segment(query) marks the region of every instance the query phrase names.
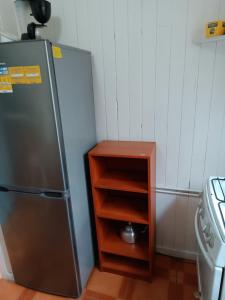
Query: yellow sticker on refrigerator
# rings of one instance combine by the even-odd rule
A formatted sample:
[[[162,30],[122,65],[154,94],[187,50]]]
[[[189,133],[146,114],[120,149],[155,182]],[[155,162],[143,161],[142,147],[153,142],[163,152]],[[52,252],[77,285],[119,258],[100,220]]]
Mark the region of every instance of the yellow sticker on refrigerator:
[[[40,66],[38,65],[34,65],[36,66],[24,66],[10,67],[8,68],[9,72],[9,76],[11,77],[11,83],[14,84],[41,84],[42,82]]]
[[[11,77],[8,75],[0,75],[0,94],[7,93],[11,93],[13,92],[13,88],[11,82]]]
[[[12,80],[10,76],[8,75],[0,75],[0,84],[12,84]]]
[[[59,59],[63,58],[62,51],[60,47],[56,46],[52,46],[53,56],[55,58]]]
[[[28,66],[24,67],[24,72],[26,80],[26,84],[41,84],[42,82],[40,66],[38,65],[34,66]]]
[[[24,68],[22,66],[19,66],[15,67],[9,67],[8,69],[9,75],[11,78],[12,85],[13,84],[26,84],[26,80],[24,72]]]
[[[1,82],[0,87],[0,94],[7,93],[13,93],[13,89],[12,84],[2,84]]]

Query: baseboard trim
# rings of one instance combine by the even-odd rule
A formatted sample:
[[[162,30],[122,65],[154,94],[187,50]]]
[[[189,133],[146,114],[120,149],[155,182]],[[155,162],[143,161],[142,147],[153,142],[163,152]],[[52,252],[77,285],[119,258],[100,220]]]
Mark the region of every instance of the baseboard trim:
[[[158,246],[156,248],[156,252],[161,254],[168,255],[174,257],[186,259],[196,261],[196,252],[192,251],[181,250],[169,248]]]

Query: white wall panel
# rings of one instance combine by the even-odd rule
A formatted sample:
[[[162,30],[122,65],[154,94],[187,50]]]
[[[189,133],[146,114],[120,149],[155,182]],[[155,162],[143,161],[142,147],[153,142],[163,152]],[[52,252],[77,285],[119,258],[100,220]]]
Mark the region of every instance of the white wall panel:
[[[106,112],[105,93],[105,89],[104,66],[103,52],[102,37],[102,28],[100,10],[100,0],[88,0],[88,7],[89,29],[90,41],[91,49],[93,57],[92,64],[93,81],[94,89],[95,107],[96,121],[97,135],[100,140],[107,139],[107,125]]]
[[[142,33],[142,92],[143,100],[142,107],[142,136],[143,140],[155,140],[155,112],[156,80],[156,58],[157,36],[158,5],[157,0],[148,1],[150,0],[143,0]],[[151,34],[148,32],[151,31]]]
[[[177,183],[178,165],[179,161],[178,161],[180,141],[180,128],[182,108],[182,95],[184,67],[184,61],[186,50],[186,23],[188,12],[187,10],[188,0],[174,0],[172,4],[173,6],[173,12],[177,12],[173,16],[171,39],[170,77],[169,82],[169,95],[167,128],[166,157],[166,186],[171,187],[176,187]]]
[[[203,183],[205,183],[206,179],[211,175],[216,175],[220,173],[224,174],[225,167],[223,162],[224,162],[223,153],[221,158],[219,157],[222,141],[223,143],[223,125],[225,118],[225,103],[224,99],[225,91],[225,86],[223,78],[224,74],[225,64],[225,44],[220,42],[217,46],[216,53],[215,71],[215,75],[212,94],[212,103],[210,111],[210,115],[207,140],[205,165]],[[220,172],[218,169],[218,163],[221,164],[222,161],[222,167]]]
[[[129,136],[131,140],[141,140],[142,128],[142,50],[141,46],[142,18],[142,12],[141,7],[142,1],[130,0],[128,2],[128,32],[129,50],[128,54],[129,60],[129,91],[130,95],[129,112],[130,116],[129,121]]]
[[[183,77],[182,105],[182,112],[180,126],[180,138],[179,155],[178,159],[179,163],[178,172],[178,187],[185,189],[190,189],[190,175],[192,156],[192,150],[195,119],[196,103],[196,96],[198,83],[199,65],[200,49],[199,45],[193,44],[193,39],[196,34],[196,31],[203,26],[202,19],[202,11],[204,4],[204,0],[189,0],[188,5],[188,16],[186,26],[187,33],[186,40],[186,50],[185,57],[184,61],[185,65]]]
[[[115,10],[115,35],[116,57],[116,83],[117,91],[118,113],[118,132],[120,140],[129,140],[130,124],[130,118],[129,114],[130,106],[129,99],[130,101],[129,82],[129,59],[128,52],[129,54],[128,35],[128,0],[114,0]]]
[[[155,139],[157,143],[157,153],[156,157],[157,165],[157,172],[156,177],[157,181],[157,185],[161,186],[165,186],[166,180],[166,160],[167,140],[168,118],[168,112],[169,90],[170,74],[171,42],[171,26],[168,27],[164,26],[159,26],[157,34],[157,44],[156,67],[156,94],[155,117]]]
[[[162,253],[181,257],[189,259],[195,259],[196,247],[196,242],[194,230],[194,218],[196,210],[198,204],[200,199],[197,197],[193,197],[176,195],[160,193],[157,193],[157,219],[156,232],[157,250]]]
[[[197,34],[202,33],[206,21],[225,17],[225,0],[68,0],[67,6],[60,0],[52,0],[53,10],[53,18],[46,33],[50,39],[91,50],[93,57],[93,73],[97,130],[98,140],[107,139],[155,140],[157,144],[157,187],[202,190],[205,179],[212,174],[225,175],[225,48],[225,43],[200,46],[193,42]],[[157,246],[158,250],[177,255],[192,256],[196,248],[193,223],[195,209],[199,199],[191,197],[157,194]]]
[[[118,138],[118,106],[116,94],[116,60],[115,43],[114,8],[114,1],[112,0],[104,1],[106,0],[100,0],[101,25],[103,50],[103,61],[105,89],[106,114],[107,122],[107,134],[110,139],[117,140]]]
[[[197,92],[197,99],[195,115],[195,124],[194,131],[193,148],[191,168],[190,179],[190,188],[195,190],[202,187],[202,182],[204,169],[206,150],[207,139],[209,118],[210,114],[212,98],[212,86],[214,78],[215,64],[215,50],[216,45],[212,44],[208,44],[210,45],[205,45],[201,48],[201,52],[199,66],[199,76]]]
[[[209,123],[209,118],[211,109],[212,99],[212,92],[215,75],[216,46],[216,45],[217,44],[208,44],[201,47],[199,66],[199,74],[197,92],[197,97],[194,134],[192,163],[190,178],[190,189],[198,189],[202,186],[206,153],[207,139],[208,135]],[[220,0],[206,0],[205,2],[204,9],[203,24],[209,20],[214,18],[218,18]]]
[[[78,47],[86,50],[90,50],[90,39],[89,24],[88,5],[88,0],[75,0],[77,1],[71,0],[74,1],[75,8],[76,12],[75,10],[76,20],[75,18],[76,23],[77,39]]]
[[[18,17],[15,4],[13,0],[0,0],[0,34],[4,35],[6,38],[13,39],[19,39],[21,33],[20,28],[18,25]]]

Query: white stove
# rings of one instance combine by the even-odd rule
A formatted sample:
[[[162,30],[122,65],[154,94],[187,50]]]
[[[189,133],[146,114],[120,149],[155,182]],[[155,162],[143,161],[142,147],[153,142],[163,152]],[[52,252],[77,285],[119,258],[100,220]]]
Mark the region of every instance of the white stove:
[[[202,199],[197,210],[195,220],[195,229],[198,246],[197,264],[198,268],[199,289],[202,300],[225,300],[225,278],[224,280],[225,268],[225,178],[219,177],[210,177],[207,182]]]

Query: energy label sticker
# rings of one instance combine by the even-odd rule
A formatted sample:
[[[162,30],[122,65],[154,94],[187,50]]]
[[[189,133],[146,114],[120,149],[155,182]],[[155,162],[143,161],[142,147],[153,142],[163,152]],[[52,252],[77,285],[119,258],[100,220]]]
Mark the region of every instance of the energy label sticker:
[[[0,94],[7,93],[13,93],[13,89],[12,84],[0,84]]]
[[[11,83],[14,84],[41,84],[42,82],[41,74],[41,70],[39,65],[35,65],[37,66],[24,66],[10,67],[8,68],[9,72],[9,76],[11,77]]]
[[[24,67],[24,73],[26,80],[26,84],[41,84],[42,82],[40,66],[38,65],[36,66],[28,66]]]
[[[26,84],[25,76],[24,72],[24,68],[21,66],[17,66],[19,67],[11,67],[7,68],[9,69],[9,76],[11,77],[12,83],[13,84]]]

